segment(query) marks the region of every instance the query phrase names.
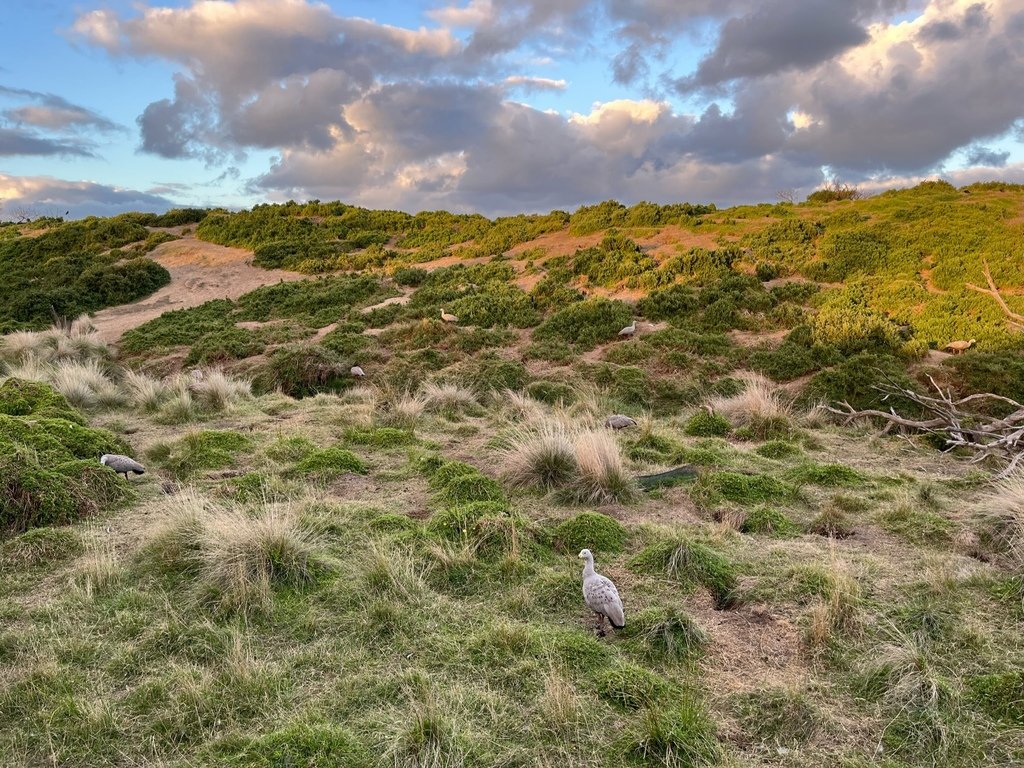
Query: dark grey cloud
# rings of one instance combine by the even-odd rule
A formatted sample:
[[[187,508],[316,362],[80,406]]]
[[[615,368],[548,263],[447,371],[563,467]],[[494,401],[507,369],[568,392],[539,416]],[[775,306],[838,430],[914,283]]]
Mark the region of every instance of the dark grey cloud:
[[[966,155],[966,160],[971,166],[1006,167],[1010,155],[1010,151],[998,151],[985,146],[975,145],[967,148]]]
[[[745,15],[728,19],[724,24],[715,47],[700,63],[695,74],[676,80],[676,87],[683,92],[715,86],[742,78],[760,77],[791,68],[807,69],[830,59],[845,50],[868,41],[868,34],[863,25],[865,11],[874,10],[874,5],[843,0],[804,0],[798,3],[791,0],[767,0]]]
[[[960,20],[952,20],[946,19],[929,23],[923,26],[919,36],[924,42],[947,41],[958,40],[964,37],[987,30],[991,19],[985,3],[975,3],[966,9]]]
[[[19,129],[0,126],[0,156],[65,156],[94,157],[93,152],[84,144],[80,142],[60,140],[36,135],[32,132]]]
[[[91,182],[69,181],[46,176],[14,176],[0,173],[0,189],[4,190],[5,197],[2,201],[4,210],[11,211],[19,209],[70,211],[70,218],[81,218],[87,216],[110,216],[127,210],[162,212],[175,206],[171,200],[161,195]]]

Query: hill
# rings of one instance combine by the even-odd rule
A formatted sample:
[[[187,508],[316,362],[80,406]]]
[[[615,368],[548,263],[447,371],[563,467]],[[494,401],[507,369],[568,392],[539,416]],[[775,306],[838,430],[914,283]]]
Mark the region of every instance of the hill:
[[[656,766],[998,766],[1024,761],[1024,481],[924,433],[836,422],[820,403],[843,401],[915,414],[916,403],[877,391],[880,382],[926,392],[932,378],[955,393],[994,392],[1024,402],[1024,344],[986,284],[985,264],[1011,312],[1024,309],[1016,289],[1024,188],[929,184],[864,200],[835,199],[739,208],[602,204],[574,212],[487,221],[483,217],[367,211],[336,204],[261,206],[247,213],[195,212],[150,254],[171,280],[146,300],[96,313],[106,338],[87,320],[6,334],[0,343],[0,443],[8,457],[0,490],[0,765],[463,766],[487,765]],[[598,638],[580,592],[580,550],[586,546],[617,585],[627,608],[625,629]],[[86,459],[109,449],[131,453],[148,467],[129,483]],[[603,425],[609,413],[629,414],[639,425],[616,433]],[[958,356],[937,349],[960,336],[978,343]],[[1001,401],[978,416],[1003,418],[1014,407]],[[183,308],[149,317],[173,296]]]

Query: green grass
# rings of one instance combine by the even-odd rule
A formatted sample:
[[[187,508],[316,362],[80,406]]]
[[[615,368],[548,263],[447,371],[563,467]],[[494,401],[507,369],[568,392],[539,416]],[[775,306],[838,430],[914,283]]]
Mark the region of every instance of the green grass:
[[[575,555],[584,548],[589,549],[598,556],[622,551],[629,536],[627,529],[614,519],[600,513],[582,512],[556,525],[552,533],[556,546],[567,553]]]

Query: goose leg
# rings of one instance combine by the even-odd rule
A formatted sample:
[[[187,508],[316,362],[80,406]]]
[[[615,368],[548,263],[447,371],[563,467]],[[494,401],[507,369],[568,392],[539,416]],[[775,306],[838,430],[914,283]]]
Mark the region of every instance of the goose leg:
[[[607,634],[604,628],[605,616],[602,614],[596,614],[597,618],[596,633],[598,637],[603,637]]]

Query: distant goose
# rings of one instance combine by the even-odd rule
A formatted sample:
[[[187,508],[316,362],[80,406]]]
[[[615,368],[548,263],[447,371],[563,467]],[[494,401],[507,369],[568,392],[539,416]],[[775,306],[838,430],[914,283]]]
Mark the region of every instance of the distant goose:
[[[960,354],[964,352],[975,344],[976,340],[972,338],[969,341],[961,340],[952,341],[943,348],[949,350],[954,354]]]
[[[358,378],[364,378],[365,374],[364,370],[360,366],[356,365],[350,369],[351,376]]]
[[[605,422],[605,426],[616,430],[620,430],[638,425],[636,421],[630,417],[620,414],[613,414],[608,417]]]
[[[635,334],[636,330],[636,320],[634,319],[631,324],[623,328],[619,331],[618,336],[623,337],[630,337]]]
[[[444,322],[451,323],[458,323],[459,319],[457,316],[451,314],[446,312],[442,307],[440,313],[441,318]]]
[[[123,455],[111,454],[103,454],[100,458],[100,464],[111,468],[118,474],[123,474],[127,481],[129,473],[140,475],[144,474],[145,470],[143,466],[129,457]]]
[[[582,588],[584,599],[587,605],[599,618],[597,628],[599,634],[604,636],[604,624],[605,618],[609,619],[613,627],[617,629],[624,628],[625,618],[622,602],[616,587],[612,581],[604,576],[595,572],[594,566],[593,555],[589,549],[584,549],[579,553],[579,557],[585,561]]]

